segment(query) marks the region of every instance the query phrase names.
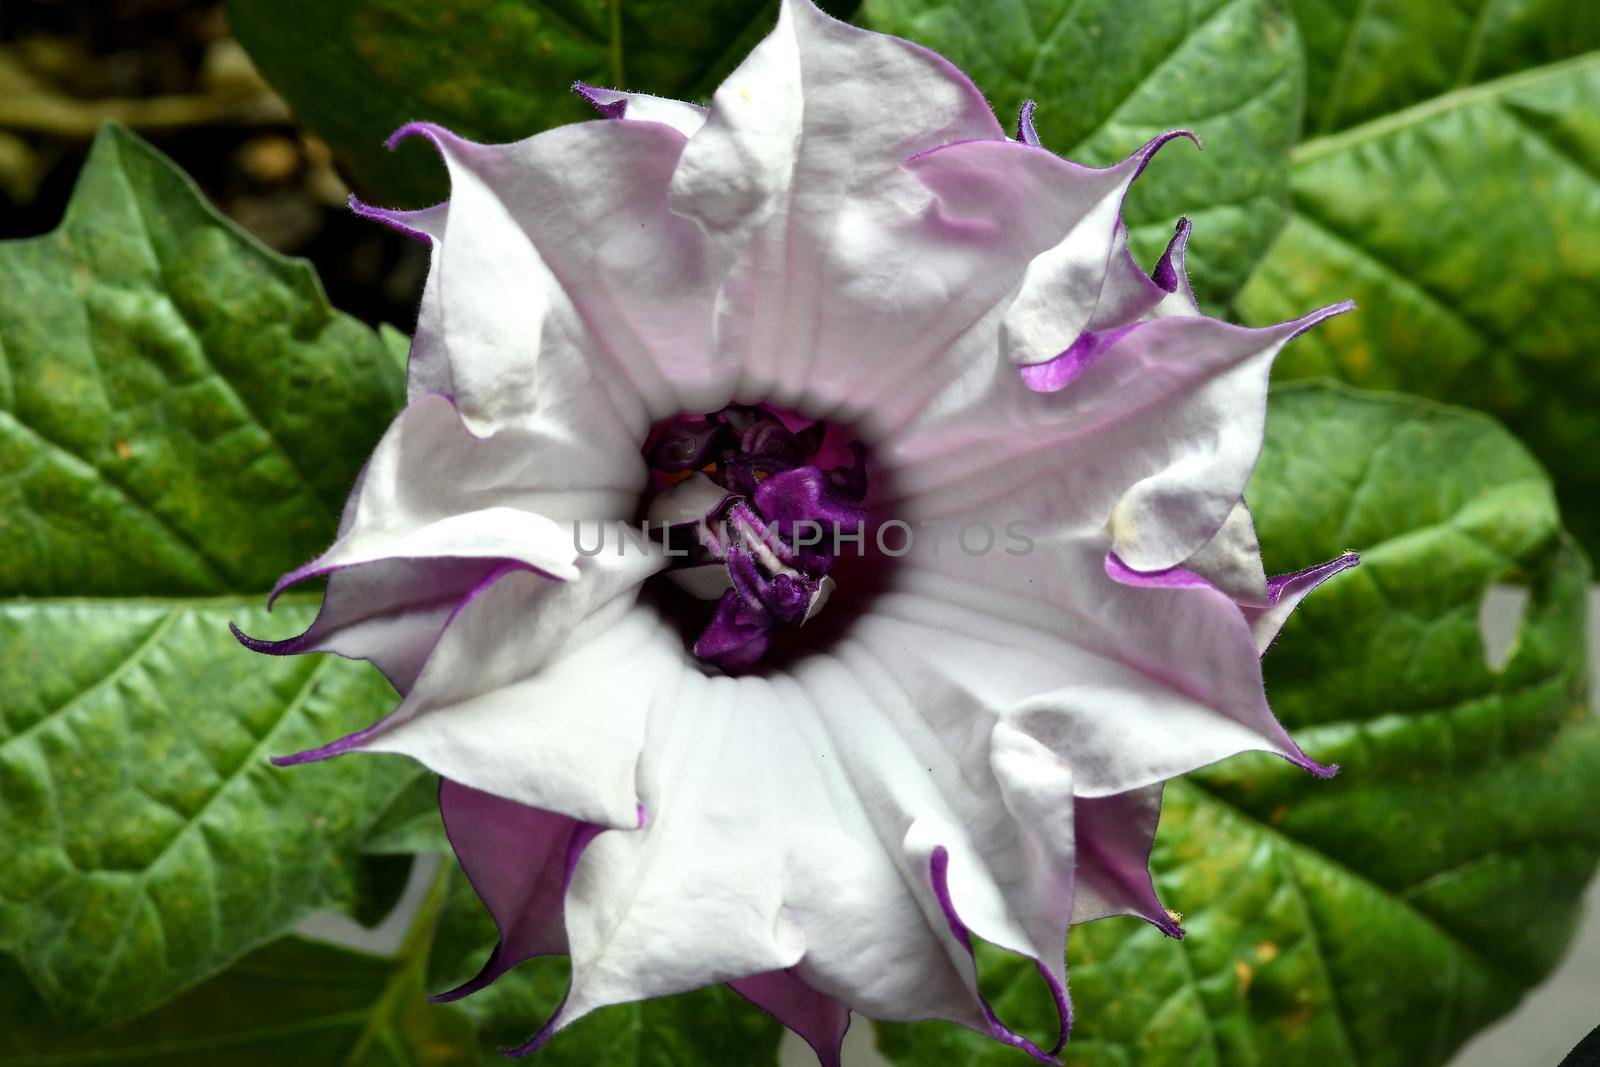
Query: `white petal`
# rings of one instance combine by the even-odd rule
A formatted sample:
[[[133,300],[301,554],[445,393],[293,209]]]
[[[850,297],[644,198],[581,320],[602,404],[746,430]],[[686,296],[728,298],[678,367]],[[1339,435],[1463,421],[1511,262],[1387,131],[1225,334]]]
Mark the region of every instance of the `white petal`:
[[[1125,913],[1146,919],[1172,936],[1181,936],[1181,929],[1167,913],[1155,893],[1149,863],[1161,807],[1162,788],[1161,784],[1103,797],[1076,797],[1074,824],[1078,876],[1071,920],[1074,924]]]
[[[508,507],[492,507],[473,512],[453,514],[419,526],[386,526],[358,523],[329,550],[306,567],[317,573],[326,573],[386,559],[475,558],[518,560],[554,579],[569,580],[578,578],[573,531],[539,514]]]
[[[1179,589],[1130,587],[1112,579],[1104,569],[1105,542],[1039,542],[1026,556],[1010,557],[999,551],[978,557],[945,550],[936,558],[922,549],[900,561],[892,593],[880,596],[852,631],[878,655],[918,706],[946,708],[943,714],[979,721],[1004,719],[1062,756],[1071,766],[1078,796],[1105,796],[1149,786],[1244,750],[1265,750],[1311,765],[1273,716],[1264,696],[1255,641],[1233,600],[1207,585]]]
[[[1075,806],[1072,773],[1066,759],[1005,721],[996,724],[991,735],[991,767],[1006,807],[1013,817],[1030,860],[1013,875],[1017,882],[1004,905],[1009,915],[1016,915],[1028,936],[1026,945],[1044,953],[1035,957],[1064,989],[1066,978],[1062,952],[1054,950],[1059,943],[1063,947],[1075,910],[1077,854],[1074,821]],[[962,913],[969,926],[978,921],[981,928],[1000,929],[1001,923],[998,915],[985,921],[969,908]]]
[[[341,517],[338,540],[326,553],[279,580],[277,591],[311,577],[328,575],[330,585],[317,619],[304,635],[280,642],[245,641],[253,649],[280,654],[323,650],[374,661],[401,693],[408,691],[455,606],[504,564],[515,564],[559,580],[575,579],[577,549],[569,519],[589,513],[626,512],[636,495],[632,486],[592,486],[580,472],[545,469],[521,429],[509,429],[488,440],[475,439],[463,425],[452,403],[443,396],[424,396],[409,406],[391,425],[363,471]]]
[[[1138,264],[1128,247],[1126,226],[1118,222],[1105,274],[1091,317],[1083,328],[1092,331],[1104,331],[1128,324],[1152,314],[1170,294],[1159,286]]]
[[[1007,352],[1013,362],[1026,365],[1050,360],[1066,350],[1083,330],[1095,327],[1102,329],[1131,322],[1165,296],[1134,264],[1126,248],[1126,231],[1121,222],[1121,208],[1126,191],[1165,139],[1158,139],[1119,165],[1099,174],[1116,177],[1098,188],[1086,180],[1061,180],[1035,211],[1050,218],[1063,211],[1079,218],[1063,232],[1058,244],[1035,259],[1029,266],[1017,295],[1005,314]]]
[[[633,441],[624,437],[623,454],[603,463],[593,463],[588,455],[611,439],[599,426],[590,440],[554,440],[547,434],[520,426],[508,426],[488,437],[474,437],[450,398],[429,395],[414,402],[398,416],[368,462],[350,506],[348,533],[357,529],[407,530],[451,516],[499,506],[535,512],[560,522],[630,514],[645,479],[644,464]]]
[[[568,939],[573,953],[573,988],[547,1033],[605,1004],[674,992],[788,966],[811,987],[878,1019],[945,1018],[989,1031],[969,947],[958,938],[930,880],[929,860],[936,849],[949,854],[948,892],[963,926],[1008,948],[1036,955],[1059,977],[1061,952],[1071,908],[1071,777],[1057,756],[1016,731],[1000,730],[991,742],[986,725],[914,706],[865,648],[808,661],[792,679],[709,679],[687,672],[668,699],[655,705],[639,768],[640,795],[651,817],[643,831],[597,837],[580,863],[567,904]]]
[[[739,376],[734,394],[743,399],[767,399],[823,415],[842,405],[863,419],[887,420],[879,404],[905,409],[933,373],[923,368],[946,357],[952,340],[987,313],[1014,282],[1026,256],[1007,270],[972,254],[972,240],[927,214],[929,193],[901,167],[908,157],[954,140],[1005,136],[979,92],[944,60],[908,42],[860,30],[825,16],[807,0],[785,0],[776,28],[717,90],[708,122],[690,141],[671,186],[674,207],[703,226],[723,281],[714,343],[718,361]]]
[[[457,604],[505,570],[505,562],[497,559],[452,558],[419,560],[396,558],[330,573],[327,590],[316,620],[303,634],[280,641],[262,641],[234,630],[244,644],[257,652],[282,655],[321,651],[373,662],[401,695],[409,692]]]
[[[449,364],[448,379],[469,426],[481,434],[507,424],[521,424],[561,445],[573,439],[594,444],[590,465],[605,462],[603,426],[616,425],[638,439],[651,420],[684,408],[682,382],[704,363],[714,292],[697,227],[668,210],[665,190],[685,144],[682,133],[658,123],[597,121],[558,128],[511,145],[475,145],[434,126],[418,124],[401,131],[428,136],[451,170],[452,194],[431,280],[437,299],[426,302],[417,340],[443,349],[426,359]]]
[[[1035,393],[1001,360],[958,411],[938,413],[908,428],[880,453],[892,469],[898,507],[908,521],[969,518],[1028,523],[1039,536],[1087,535],[1109,528],[1116,552],[1135,570],[1163,570],[1187,560],[1215,535],[1240,498],[1261,446],[1270,362],[1290,338],[1344,306],[1336,306],[1278,326],[1255,330],[1200,317],[1168,317],[1127,326],[1103,354],[1059,393]]]
[[[613,529],[603,551],[580,559],[580,578],[562,584],[524,573],[507,573],[458,609],[442,633],[414,687],[391,716],[321,755],[357,749],[408,754],[446,777],[470,787],[585,821],[626,828],[636,824],[635,768],[652,699],[662,686],[685,668],[683,642],[650,611],[634,606],[640,581],[661,566],[661,556],[627,531]],[[585,532],[585,544],[594,543],[594,531]]]
[[[1199,550],[1182,563],[1183,568],[1204,578],[1242,604],[1265,605],[1269,603],[1267,581],[1258,540],[1250,513],[1244,501],[1240,500],[1234,506],[1215,535]]]

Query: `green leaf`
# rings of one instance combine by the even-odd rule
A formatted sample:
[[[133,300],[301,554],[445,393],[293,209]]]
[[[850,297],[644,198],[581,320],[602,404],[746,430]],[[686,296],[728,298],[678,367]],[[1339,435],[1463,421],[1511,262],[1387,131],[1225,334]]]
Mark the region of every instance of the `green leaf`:
[[[542,1065],[560,1067],[776,1067],[782,1030],[778,1023],[723,986],[680,995],[609,1007],[583,1018],[558,1034],[537,1054]],[[544,957],[521,964],[484,989],[457,1003],[479,1025],[485,1050],[522,1045],[557,1007],[566,991],[569,970],[566,957]],[[495,926],[465,878],[456,871],[434,946],[429,982],[436,989],[455,987],[474,975],[497,941]]]
[[[374,856],[405,856],[423,853],[451,853],[452,849],[441,818],[439,802],[439,777],[431,772],[419,775],[382,813],[374,823],[363,843],[363,851]]]
[[[1308,58],[1307,135],[1324,136],[1478,84],[1570,58],[1600,46],[1600,24],[1578,5],[1552,0],[1520,0],[1516,3],[1475,0],[1466,4],[1442,0],[1288,0],[1300,24]]]
[[[525,1041],[559,1003],[568,977],[564,959],[544,959],[523,964],[486,990],[453,1006],[428,1006],[426,995],[471,977],[495,942],[495,928],[458,869],[448,860],[395,959],[389,959],[293,937],[267,945],[148,1016],[87,1036],[52,1024],[37,995],[13,964],[0,955],[0,1061],[11,1067],[69,1067],[102,1064],[178,1067],[275,1065],[290,1061],[358,1067],[489,1067],[506,1062],[498,1049]],[[602,1010],[561,1033],[539,1056],[556,1067],[774,1067],[781,1029],[757,1009],[723,988]]]
[[[427,941],[437,919],[437,900],[426,906],[396,960],[290,937],[253,953],[222,974],[151,1015],[94,1035],[75,1034],[52,1025],[35,995],[11,964],[0,956],[0,1059],[10,1067],[73,1067],[92,1064],[155,1067],[275,1067],[287,1063],[357,1067],[469,1067],[492,1062],[480,1056],[470,1019],[451,1008],[429,1006],[424,1002]]]
[[[211,595],[268,590],[277,577],[325,549],[359,467],[404,397],[403,377],[378,334],[330,307],[309,264],[270,253],[203,203],[191,181],[126,130],[108,126],[97,139],[61,226],[49,236],[0,244],[0,539],[0,595]]]
[[[125,131],[108,128],[97,140],[61,228],[46,237],[0,245],[0,603],[0,950],[12,952],[53,1011],[77,1027],[142,1013],[283,932],[311,909],[357,900],[356,845],[372,818],[416,772],[409,762],[382,758],[278,772],[265,761],[361,727],[392,707],[393,692],[371,667],[331,658],[272,659],[244,651],[226,628],[292,633],[314,617],[316,595],[289,595],[269,619],[263,596],[277,575],[327,547],[344,494],[403,393],[399,371],[377,334],[330,309],[309,267],[267,252],[203,204],[193,186],[165,160]]]
[[[354,865],[355,896],[346,909],[359,925],[369,928],[376,928],[391,914],[401,901],[417,858],[414,853],[376,852],[366,847]]]
[[[1333,375],[1358,385],[1399,389],[1491,411],[1527,442],[1553,473],[1568,523],[1590,552],[1600,549],[1600,467],[1589,459],[1600,426],[1600,258],[1600,50],[1600,21],[1582,6],[1555,2],[1456,4],[1407,0],[1299,4],[1312,78],[1307,140],[1294,151],[1293,220],[1236,301],[1241,317],[1258,323],[1286,318],[1335,299],[1354,298],[1360,310],[1299,340],[1278,363],[1279,379]]]
[[[299,118],[335,148],[347,172],[374,196],[399,206],[419,206],[445,198],[448,189],[442,167],[426,147],[410,142],[391,154],[382,144],[396,128],[412,120],[432,120],[474,140],[501,142],[521,139],[553,125],[596,117],[592,107],[569,91],[574,81],[686,99],[704,98],[776,21],[776,0],[469,0],[448,4],[423,0],[229,0],[229,26],[268,80],[287,98]],[[824,4],[843,18],[855,3]]]
[[[1298,137],[1304,64],[1293,20],[1273,0],[1167,0],[1139,5],[1133,18],[1126,0],[1004,0],[981,4],[949,0],[866,0],[862,12],[868,26],[911,38],[946,55],[973,77],[1008,123],[1026,98],[1037,101],[1036,125],[1045,146],[1075,161],[1101,166],[1119,160],[1157,134],[1173,128],[1191,128],[1206,145],[1202,155],[1184,142],[1166,147],[1136,184],[1126,209],[1136,254],[1152,263],[1170,238],[1177,218],[1185,214],[1196,223],[1189,262],[1195,290],[1208,305],[1226,302],[1273,240],[1288,213],[1288,151]]]
[[[1270,756],[1237,757],[1171,784],[1152,863],[1164,902],[1184,915],[1188,938],[1176,942],[1134,919],[1111,919],[1074,928],[1068,954],[1076,1023],[1066,1060],[1079,1065],[1306,1064],[1414,1067],[1440,1064],[1550,970],[1568,939],[1600,849],[1600,730],[1585,704],[1586,562],[1560,527],[1547,477],[1517,441],[1486,417],[1403,399],[1318,386],[1280,390],[1272,402],[1267,447],[1248,493],[1271,570],[1286,571],[1355,547],[1363,565],[1317,591],[1292,620],[1265,660],[1272,703],[1310,754],[1344,766],[1335,779],[1321,782]],[[1024,1064],[1027,1058],[951,1026],[882,1026],[881,1045],[895,1063]],[[1033,968],[996,952],[982,961],[1000,1016],[1046,1036],[1054,1013],[1028,980]],[[1527,586],[1531,598],[1509,659],[1498,672],[1486,664],[1477,613],[1486,588],[1506,582]]]

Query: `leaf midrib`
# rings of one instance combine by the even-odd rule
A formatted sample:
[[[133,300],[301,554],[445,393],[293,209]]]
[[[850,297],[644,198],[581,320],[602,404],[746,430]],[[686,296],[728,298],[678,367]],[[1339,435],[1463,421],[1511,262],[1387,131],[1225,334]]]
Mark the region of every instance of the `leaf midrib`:
[[[1520,71],[1478,84],[1453,89],[1423,101],[1335,133],[1306,139],[1291,151],[1291,160],[1297,166],[1344,150],[1353,146],[1420,123],[1443,113],[1484,102],[1490,102],[1503,95],[1539,86],[1600,64],[1600,50],[1594,50],[1562,61]]]

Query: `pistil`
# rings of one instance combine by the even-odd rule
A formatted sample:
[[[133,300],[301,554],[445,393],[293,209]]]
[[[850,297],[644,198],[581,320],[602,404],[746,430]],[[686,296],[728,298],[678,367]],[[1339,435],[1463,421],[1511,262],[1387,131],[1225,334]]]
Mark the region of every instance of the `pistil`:
[[[698,598],[718,600],[714,614],[692,647],[696,656],[731,674],[749,670],[766,655],[780,626],[801,626],[823,608],[834,586],[829,572],[846,538],[856,543],[867,521],[865,451],[858,442],[836,445],[823,421],[788,420],[766,406],[732,405],[708,416],[681,416],[659,426],[645,452],[657,490],[647,517],[668,545],[677,549],[667,576]],[[828,451],[848,455],[848,461],[824,468]]]

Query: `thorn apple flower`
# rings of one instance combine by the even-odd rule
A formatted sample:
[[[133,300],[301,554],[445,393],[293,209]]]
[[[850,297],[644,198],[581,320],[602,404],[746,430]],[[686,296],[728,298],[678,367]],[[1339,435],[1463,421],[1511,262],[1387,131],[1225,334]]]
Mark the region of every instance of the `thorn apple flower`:
[[[490,147],[420,122],[395,134],[429,139],[450,170],[452,198],[424,211],[354,209],[431,242],[432,259],[410,357],[408,399],[355,485],[332,548],[279,583],[327,576],[322,611],[302,636],[247,646],[274,654],[326,651],[374,661],[402,696],[377,724],[282,764],[358,751],[406,753],[442,775],[441,813],[461,864],[498,925],[501,942],[461,997],[535,954],[571,955],[570,991],[522,1052],[598,1007],[725,983],[804,1037],[832,1065],[852,1010],[880,1020],[950,1019],[1050,1061],[1070,1027],[1063,948],[1071,924],[1126,912],[1182,936],[1154,893],[1148,863],[1164,780],[1244,750],[1268,750],[1324,776],[1275,719],[1266,702],[1258,658],[1299,599],[1354,556],[1268,580],[1242,491],[1262,444],[1269,365],[1284,343],[1345,305],[1258,330],[1201,315],[1184,272],[1185,222],[1150,275],[1130,256],[1120,205],[1165,135],[1105,170],[1073,165],[1040,146],[1027,107],[1011,140],[968,78],[932,51],[830,19],[806,0],[783,0],[776,27],[720,86],[709,107],[578,85],[603,117]],[[1034,959],[1059,1008],[1061,1041],[1045,1050],[1008,1028],[981,996],[973,939]],[[968,529],[1018,533],[1005,549]],[[833,530],[831,542],[801,537],[805,524]]]

